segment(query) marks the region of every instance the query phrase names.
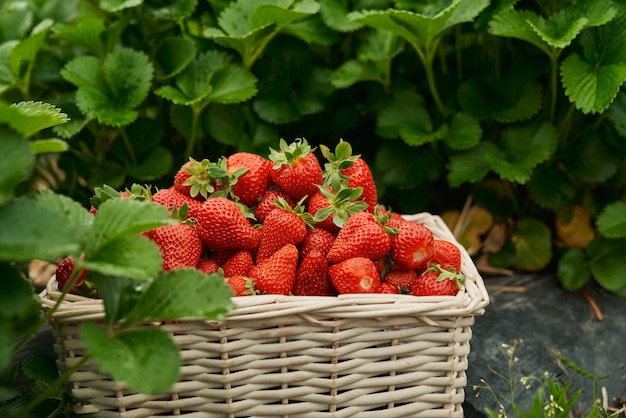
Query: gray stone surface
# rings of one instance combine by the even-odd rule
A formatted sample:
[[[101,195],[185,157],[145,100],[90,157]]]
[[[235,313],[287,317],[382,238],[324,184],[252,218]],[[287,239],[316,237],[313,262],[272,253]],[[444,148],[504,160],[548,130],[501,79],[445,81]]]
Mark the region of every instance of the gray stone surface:
[[[465,401],[481,413],[486,407],[497,410],[498,406],[489,390],[481,389],[479,397],[473,386],[490,386],[494,393],[504,396],[503,405],[510,406],[510,379],[498,377],[492,370],[508,377],[507,359],[500,351],[499,344],[512,344],[514,340],[521,341],[517,346],[512,370],[516,387],[514,391],[515,402],[527,410],[538,387],[536,383],[528,390],[519,380],[521,376],[531,376],[542,377],[546,372],[555,380],[572,381],[571,390],[583,389],[578,405],[583,413],[588,412],[593,402],[594,380],[575,371],[555,359],[549,350],[554,350],[583,370],[594,375],[607,377],[597,381],[598,394],[605,387],[610,407],[620,398],[626,398],[626,300],[615,296],[594,285],[588,291],[599,307],[604,317],[599,321],[582,293],[563,290],[555,276],[546,274],[484,278],[492,300],[484,315],[476,318],[471,345]],[[509,290],[496,290],[493,286],[502,287]],[[522,288],[523,292],[511,290]]]

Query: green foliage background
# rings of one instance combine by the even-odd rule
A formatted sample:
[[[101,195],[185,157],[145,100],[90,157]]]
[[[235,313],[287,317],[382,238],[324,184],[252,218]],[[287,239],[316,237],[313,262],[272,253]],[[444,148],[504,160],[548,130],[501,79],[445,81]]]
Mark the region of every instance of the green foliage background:
[[[372,165],[382,202],[401,212],[460,210],[468,199],[489,213],[494,223],[505,231],[505,244],[487,255],[492,266],[520,271],[554,270],[565,287],[574,291],[593,279],[606,289],[626,297],[625,255],[626,237],[626,95],[621,88],[626,76],[626,11],[621,3],[608,0],[572,1],[453,0],[439,1],[337,0],[183,0],[176,2],[157,0],[7,0],[0,11],[0,98],[5,106],[40,100],[64,111],[69,121],[34,132],[21,132],[17,120],[2,119],[9,127],[6,132],[34,135],[30,143],[39,148],[32,174],[15,191],[24,195],[42,184],[87,206],[94,189],[105,183],[119,190],[138,182],[167,188],[174,173],[189,157],[212,159],[237,151],[265,153],[282,138],[306,137],[311,144],[333,145],[343,138]],[[588,213],[592,236],[581,246],[560,240],[554,225],[558,216],[571,220],[577,207]]]

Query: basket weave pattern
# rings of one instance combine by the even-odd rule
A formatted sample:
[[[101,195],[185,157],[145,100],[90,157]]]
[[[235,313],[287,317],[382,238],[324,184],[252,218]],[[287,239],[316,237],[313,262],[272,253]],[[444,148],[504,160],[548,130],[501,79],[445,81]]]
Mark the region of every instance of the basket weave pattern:
[[[149,396],[134,392],[99,371],[94,363],[88,362],[69,379],[72,393],[87,403],[75,406],[76,413],[91,413],[98,417],[117,417],[182,416],[190,418],[219,417],[448,417],[461,418],[472,327],[475,315],[482,314],[489,301],[483,282],[467,252],[460,246],[463,259],[462,271],[467,277],[463,291],[452,297],[415,297],[410,295],[352,294],[333,297],[302,297],[271,295],[235,297],[236,309],[221,321],[190,320],[156,324],[170,333],[180,349],[182,363],[181,378],[167,394]],[[67,370],[85,354],[79,338],[80,325],[85,322],[102,321],[104,317],[103,301],[68,295],[51,320],[60,370]],[[405,218],[426,225],[438,239],[456,241],[441,219],[426,212]],[[60,294],[55,281],[51,280],[40,296],[45,308],[51,308]]]

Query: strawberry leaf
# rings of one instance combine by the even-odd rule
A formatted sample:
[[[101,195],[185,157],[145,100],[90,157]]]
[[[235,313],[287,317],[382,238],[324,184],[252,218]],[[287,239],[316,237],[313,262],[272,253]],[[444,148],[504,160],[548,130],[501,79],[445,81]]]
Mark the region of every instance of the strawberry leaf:
[[[383,76],[373,62],[369,61],[364,62],[362,61],[352,59],[346,61],[333,73],[331,82],[335,88],[347,88],[359,82],[368,81],[374,81],[381,82],[384,80]]]
[[[59,109],[49,103],[26,101],[13,104],[8,106],[0,102],[0,123],[4,123],[25,137],[29,137],[42,130],[51,127],[64,123],[68,120],[67,115],[63,113]]]
[[[478,121],[469,114],[459,112],[454,114],[451,122],[446,134],[443,138],[443,142],[452,149],[459,150],[469,149],[475,147],[479,143],[482,136],[482,129]]]
[[[30,67],[33,63],[37,54],[44,44],[48,33],[53,24],[52,19],[44,19],[34,27],[29,36],[21,41],[12,48],[10,56],[10,64],[13,74],[20,78],[21,78],[27,75],[22,72],[26,67],[22,64],[26,63]],[[28,83],[28,80],[24,80],[23,83]]]
[[[54,153],[63,152],[68,150],[69,146],[66,141],[60,139],[52,138],[47,139],[35,140],[29,143],[30,149],[33,154]]]
[[[533,170],[533,174],[526,185],[530,194],[537,204],[558,213],[567,203],[572,202],[576,194],[577,189],[575,184],[569,176],[559,168],[552,165],[540,164]]]
[[[562,255],[558,262],[558,276],[561,283],[565,289],[572,291],[580,289],[584,285],[591,279],[591,272],[588,264],[588,260],[583,250],[574,248],[570,248]]]
[[[626,237],[626,203],[619,201],[606,206],[602,211],[598,217],[597,222],[598,231],[607,238],[619,238]]]
[[[12,195],[18,183],[23,179],[23,175],[34,162],[34,157],[28,143],[14,133],[4,129],[0,129],[0,153],[3,157],[3,168],[0,172],[0,204]],[[0,113],[2,112],[3,106],[0,102]]]
[[[19,271],[13,266],[8,263],[0,262],[0,271],[3,282],[3,291],[0,295],[0,318],[5,319],[16,319],[26,317],[36,301],[31,284],[21,276]]]
[[[104,10],[110,12],[117,12],[129,8],[135,7],[143,4],[143,0],[99,0],[99,6]]]
[[[458,153],[450,156],[447,167],[448,173],[448,182],[453,187],[458,187],[465,182],[476,183],[485,178],[489,172],[491,167],[486,161],[485,157],[490,147],[486,142],[482,142],[477,146],[464,152]]]
[[[592,134],[577,136],[571,139],[567,148],[561,152],[560,160],[564,166],[567,173],[572,176],[590,183],[599,183],[607,180],[617,172],[620,161],[620,157],[613,147],[600,138]]]
[[[54,359],[47,355],[42,353],[36,353],[26,358],[22,363],[22,370],[27,377],[34,380],[39,381],[47,385],[53,384],[58,379],[58,370]]]
[[[348,9],[345,4],[345,2],[333,0],[319,0],[320,8],[320,14],[325,24],[329,27],[339,32],[353,32],[363,27],[363,25],[348,18]]]
[[[31,7],[24,3],[14,3],[9,7],[3,7],[2,14],[0,14],[0,27],[2,27],[2,37],[0,41],[4,41],[22,38],[26,36],[33,23],[34,13]]]
[[[238,103],[246,101],[252,97],[257,93],[257,78],[248,70],[239,65],[233,64],[228,64],[216,70],[211,82],[213,87],[207,98],[213,102],[223,104],[227,104]]]
[[[89,280],[94,283],[99,293],[103,300],[105,309],[105,320],[107,325],[111,326],[126,317],[137,301],[143,294],[151,281],[149,280],[139,280],[126,277],[103,275],[92,270],[89,274]]]
[[[593,261],[590,266],[592,274],[597,281],[606,289],[610,291],[614,291],[622,289],[626,286],[626,279],[623,273],[626,260],[626,241],[599,237],[593,240],[589,243],[586,250],[588,258]]]
[[[614,127],[618,133],[621,137],[626,137],[626,93],[620,90],[616,98],[604,114],[612,123]]]
[[[60,40],[75,45],[80,46],[97,55],[103,55],[106,51],[102,37],[105,30],[105,25],[103,19],[96,17],[88,17],[68,24],[58,23],[52,27],[52,31],[55,37]]]
[[[128,173],[136,179],[141,180],[154,180],[168,174],[173,164],[173,157],[171,151],[164,147],[159,145],[150,150],[146,156],[137,164],[133,164],[128,167]]]
[[[188,64],[192,62],[196,54],[196,49],[195,44],[186,38],[174,37],[167,37],[158,47],[155,54],[155,60],[160,70],[159,78],[166,79],[175,76],[184,70]]]
[[[181,361],[178,348],[168,334],[156,327],[143,328],[116,335],[110,335],[107,331],[92,323],[82,324],[80,335],[81,340],[102,371],[112,376],[114,380],[124,382],[133,389],[148,395],[167,391],[179,378]]]
[[[179,0],[175,2],[165,1],[160,1],[156,2],[152,1],[144,5],[146,12],[157,19],[179,21],[189,18],[193,13],[197,6],[198,2],[197,0]]]
[[[298,38],[310,45],[314,44],[321,45],[331,45],[337,43],[339,40],[339,35],[324,24],[320,16],[314,15],[303,20],[291,23],[283,29],[280,33]]]
[[[195,269],[179,269],[165,273],[151,283],[128,314],[125,322],[126,326],[154,320],[163,320],[187,318],[214,320],[222,319],[234,306],[231,300],[232,292],[224,282],[223,275],[217,274],[206,275]],[[171,285],[176,282],[176,286]]]
[[[419,93],[409,90],[393,91],[391,98],[391,102],[378,112],[376,126],[376,133],[384,138],[390,139],[401,137],[401,132],[404,132],[406,143],[418,142],[416,138],[419,133],[432,133],[432,124],[424,99]]]
[[[517,222],[514,228],[513,235],[513,239],[517,255],[515,263],[516,267],[525,271],[539,271],[547,266],[552,257],[551,234],[550,229],[542,222],[536,219],[530,218],[524,218]]]

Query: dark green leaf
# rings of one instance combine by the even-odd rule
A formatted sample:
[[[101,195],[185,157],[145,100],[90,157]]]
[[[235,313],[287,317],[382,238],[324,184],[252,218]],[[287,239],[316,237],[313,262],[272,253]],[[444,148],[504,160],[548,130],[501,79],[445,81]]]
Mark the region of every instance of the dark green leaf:
[[[239,147],[242,142],[245,138],[247,133],[244,127],[245,125],[243,112],[240,106],[214,104],[207,107],[207,114],[206,119],[207,125],[207,129],[212,138],[223,144]]]
[[[280,33],[298,38],[310,45],[331,45],[338,42],[340,38],[338,34],[327,27],[323,22],[320,16],[315,15],[303,20],[294,22],[282,29]]]
[[[2,204],[13,192],[19,181],[23,179],[27,170],[33,162],[34,158],[27,141],[20,138],[14,138],[10,137],[8,131],[6,134],[0,129],[0,153],[3,157],[3,168],[0,172],[0,204]]]
[[[65,219],[64,223],[74,229],[78,230],[81,237],[85,237],[93,222],[94,218],[85,207],[78,202],[67,196],[56,193],[50,190],[46,190],[33,195],[37,205],[43,207],[59,214]]]
[[[161,253],[158,247],[149,239],[145,237],[136,235],[126,235],[117,237],[108,241],[95,252],[88,254],[80,264],[91,271],[96,271],[104,275],[126,277],[134,279],[149,279],[154,277],[161,269],[162,262]],[[127,200],[125,199],[111,199],[114,200]]]
[[[66,24],[57,24],[53,26],[52,31],[57,38],[68,43],[85,48],[89,51],[101,55],[105,53],[105,47],[102,38],[105,28],[104,21],[98,17],[87,17],[89,18],[80,19],[74,22]]]
[[[195,44],[186,38],[171,37],[164,40],[158,47],[155,54],[155,60],[161,70],[160,78],[168,78],[177,75],[186,68],[188,64],[192,62],[195,56],[196,52]]]
[[[559,260],[558,265],[558,276],[561,283],[565,289],[572,291],[579,289],[591,279],[591,273],[586,255],[582,250],[573,248],[567,250]]]
[[[403,39],[389,32],[378,30],[370,30],[366,35],[363,41],[359,46],[357,53],[358,59],[361,61],[365,61],[369,60],[374,61],[387,61],[392,59],[401,53],[404,49],[406,44]]]
[[[395,91],[392,96],[392,102],[380,110],[377,117],[376,130],[377,134],[387,139],[400,138],[402,128],[407,132],[411,130],[426,133],[432,133],[432,123],[424,99],[419,93],[409,90]]]
[[[153,148],[143,159],[139,164],[129,166],[128,171],[130,175],[139,180],[154,180],[168,174],[173,164],[173,157],[170,151],[166,148],[160,145]]]
[[[187,318],[212,320],[221,319],[234,307],[231,298],[233,294],[229,287],[224,281],[223,275],[217,274],[206,275],[196,269],[180,269],[167,272],[151,283],[148,288],[129,313],[126,320],[126,325],[130,325],[155,320],[165,320]]]
[[[444,167],[439,159],[430,147],[411,147],[402,142],[396,141],[385,141],[379,148],[375,158],[375,167],[380,176],[381,185],[392,186],[400,188],[413,188],[429,184],[443,175]]]
[[[545,224],[539,220],[531,218],[525,218],[518,221],[514,229],[514,241],[517,254],[516,267],[522,270],[529,271],[539,271],[546,267],[552,257],[551,233],[549,228]]]
[[[453,187],[457,187],[466,182],[475,183],[483,179],[489,172],[491,167],[487,162],[485,158],[486,152],[489,147],[487,142],[481,142],[478,146],[467,151],[455,154],[450,156],[448,166],[448,182]]]
[[[604,114],[613,124],[614,127],[621,137],[626,137],[626,92],[620,91],[616,98]]]
[[[589,259],[593,261],[591,264],[591,272],[594,278],[606,289],[612,291],[622,289],[626,284],[626,277],[624,274],[624,266],[626,263],[626,241],[604,238],[597,238],[590,242],[587,248],[587,254]]]
[[[2,277],[2,287],[3,291],[0,294],[0,318],[9,319],[24,318],[32,307],[34,297],[34,293],[32,285],[20,276],[19,272],[14,267],[7,263],[0,262],[0,277]]]
[[[597,222],[598,231],[607,238],[621,238],[626,237],[626,203],[619,201],[609,205],[604,208],[598,217]]]
[[[196,0],[179,0],[175,2],[164,0],[158,1],[151,1],[145,4],[145,8],[148,13],[158,19],[179,21],[190,17],[196,8],[198,1]]]
[[[85,323],[81,328],[81,340],[102,371],[109,374],[117,381],[123,381],[131,388],[149,395],[168,391],[179,378],[181,361],[178,349],[167,333],[155,327],[144,328],[124,333],[117,336],[110,336],[106,331],[91,323]]]
[[[113,325],[127,316],[137,302],[141,297],[150,283],[150,280],[141,280],[131,279],[127,277],[105,276],[92,271],[89,276],[90,281],[94,283],[104,303],[106,323],[109,325]]]
[[[13,104],[9,106],[0,103],[0,123],[8,124],[12,128],[24,136],[28,137],[44,129],[67,122],[67,115],[63,113],[59,109],[48,103],[27,101]]]
[[[137,107],[146,97],[150,88],[153,75],[153,67],[149,59],[145,53],[128,48],[123,48],[107,56],[103,64],[103,74],[109,88],[113,94],[117,104],[130,109]]]
[[[449,147],[456,150],[463,150],[473,148],[480,142],[482,135],[482,129],[478,121],[473,117],[466,113],[456,112],[453,117],[449,128],[446,134],[443,138],[443,142]]]
[[[22,364],[22,370],[26,376],[36,381],[42,382],[49,385],[55,382],[59,377],[59,373],[54,359],[47,355],[43,354],[34,354],[25,359]]]
[[[238,103],[246,101],[253,97],[257,92],[257,79],[253,73],[239,65],[232,64],[228,64],[216,70],[211,82],[213,88],[208,95],[208,99],[216,103],[225,104]]]
[[[353,21],[348,18],[348,8],[344,1],[330,0],[320,0],[320,13],[324,23],[334,30],[341,32],[352,32],[359,29],[364,25]]]
[[[567,174],[557,167],[550,165],[540,164],[534,169],[531,177],[526,186],[532,197],[538,205],[547,208],[556,212],[560,211],[565,205],[573,201],[576,195],[576,186]]]
[[[570,175],[591,183],[599,183],[605,181],[615,174],[620,158],[612,147],[607,144],[602,138],[592,134],[577,136],[571,139],[567,149],[563,150],[560,157],[566,172]]]
[[[331,81],[334,87],[339,88],[347,88],[358,82],[367,81],[375,81],[382,82],[384,75],[379,72],[375,64],[371,61],[365,62],[357,60],[347,60],[334,72]]]
[[[100,0],[99,4],[102,9],[109,12],[117,12],[129,8],[135,7],[143,4],[143,0]]]
[[[14,338],[9,321],[5,318],[0,317],[0,370],[5,370],[9,365],[11,360],[12,354],[12,345],[14,342]],[[13,398],[10,392],[6,393],[1,394],[5,397],[9,399]],[[5,399],[0,398],[0,402]],[[5,388],[0,388],[0,391],[5,392],[1,390]]]
[[[23,39],[12,49],[10,57],[10,64],[13,74],[23,77],[22,71],[22,67],[24,63],[31,65],[45,42],[46,37],[53,23],[52,19],[44,19],[33,28],[29,36]]]

